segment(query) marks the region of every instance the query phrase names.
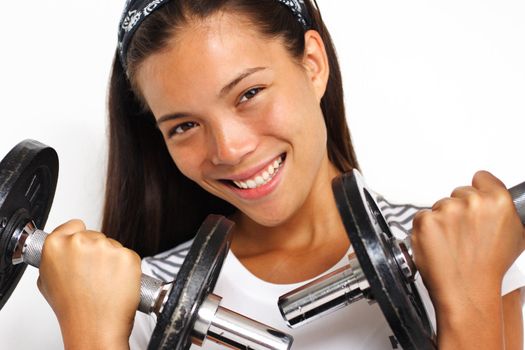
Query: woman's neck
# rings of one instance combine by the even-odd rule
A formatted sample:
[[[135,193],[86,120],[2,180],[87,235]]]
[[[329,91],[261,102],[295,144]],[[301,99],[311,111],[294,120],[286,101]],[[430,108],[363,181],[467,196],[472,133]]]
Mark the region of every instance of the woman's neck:
[[[339,174],[338,170],[330,162],[320,174],[305,202],[294,214],[278,225],[270,227],[259,225],[241,212],[234,216],[235,225],[232,251],[245,267],[258,277],[269,282],[278,283],[295,283],[314,277],[325,271],[339,261],[349,248],[349,241],[336,206],[331,187],[331,180]]]

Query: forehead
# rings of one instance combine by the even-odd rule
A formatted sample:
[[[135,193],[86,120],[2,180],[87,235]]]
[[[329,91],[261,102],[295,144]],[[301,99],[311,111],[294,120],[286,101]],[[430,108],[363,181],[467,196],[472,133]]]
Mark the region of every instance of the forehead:
[[[291,59],[280,38],[269,38],[263,35],[243,16],[234,14],[218,13],[207,18],[190,20],[188,24],[177,30],[166,45],[165,49],[146,58],[139,68],[136,77],[137,84],[142,94],[152,109],[155,105],[159,105],[168,95],[184,97],[185,93],[198,89],[200,93],[208,89],[216,89],[228,82],[243,70],[258,67],[276,68]]]

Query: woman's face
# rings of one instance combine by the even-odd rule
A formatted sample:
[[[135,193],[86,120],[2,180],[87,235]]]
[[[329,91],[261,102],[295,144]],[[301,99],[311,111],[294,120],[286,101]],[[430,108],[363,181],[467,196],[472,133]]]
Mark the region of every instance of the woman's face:
[[[326,129],[319,103],[325,89],[328,71],[324,49],[317,33],[310,30],[306,35],[306,48],[304,57],[299,60],[292,58],[279,39],[269,39],[262,36],[242,16],[222,13],[192,23],[178,30],[166,49],[147,58],[137,71],[137,83],[162,132],[171,156],[182,173],[209,192],[229,202],[257,223],[268,226],[275,226],[297,213],[318,186],[319,179],[330,169],[326,147]]]

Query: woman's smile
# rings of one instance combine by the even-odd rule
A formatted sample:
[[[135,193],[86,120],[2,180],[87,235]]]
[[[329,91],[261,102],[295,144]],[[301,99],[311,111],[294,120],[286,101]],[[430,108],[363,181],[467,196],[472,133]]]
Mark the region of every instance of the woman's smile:
[[[267,163],[254,172],[254,170],[237,175],[227,180],[223,180],[222,183],[226,185],[229,190],[234,192],[238,196],[246,200],[255,200],[263,198],[273,192],[280,182],[282,169],[285,164],[286,154],[284,153]]]

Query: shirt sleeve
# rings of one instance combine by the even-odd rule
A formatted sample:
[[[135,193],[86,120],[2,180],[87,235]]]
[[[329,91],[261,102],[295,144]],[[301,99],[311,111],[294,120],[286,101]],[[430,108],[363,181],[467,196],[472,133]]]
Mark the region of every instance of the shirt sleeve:
[[[505,275],[502,284],[502,295],[507,294],[517,289],[519,289],[525,286],[525,254],[522,254],[509,269]]]
[[[141,312],[137,312],[135,318],[134,325],[130,339],[129,344],[131,350],[143,350],[147,349],[148,345],[150,339],[155,326],[155,319],[151,315],[147,315]]]

